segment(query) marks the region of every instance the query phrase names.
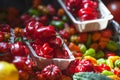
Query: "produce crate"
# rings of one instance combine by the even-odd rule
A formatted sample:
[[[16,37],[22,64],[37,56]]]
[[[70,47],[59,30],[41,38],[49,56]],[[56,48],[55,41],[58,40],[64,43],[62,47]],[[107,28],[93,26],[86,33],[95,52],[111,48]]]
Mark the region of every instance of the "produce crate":
[[[81,21],[81,20],[74,17],[70,11],[68,11],[64,2],[66,1],[64,0],[58,0],[58,1],[67,14],[75,25],[76,25],[76,29],[80,32],[85,32],[96,31],[105,29],[107,27],[108,21],[112,19],[113,17],[113,16],[110,12],[106,7],[102,1],[100,0],[99,1],[99,8],[101,16],[99,19],[85,21]]]

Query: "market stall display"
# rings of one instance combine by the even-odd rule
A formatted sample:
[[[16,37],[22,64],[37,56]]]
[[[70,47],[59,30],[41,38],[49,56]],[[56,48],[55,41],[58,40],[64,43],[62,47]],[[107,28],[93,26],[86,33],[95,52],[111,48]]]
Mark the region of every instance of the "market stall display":
[[[18,71],[15,75],[19,74],[19,79],[14,79],[17,80],[80,80],[85,80],[83,79],[90,80],[95,80],[97,76],[98,80],[104,79],[105,80],[119,80],[120,78],[120,52],[119,45],[120,47],[119,38],[119,32],[120,28],[118,23],[113,20],[108,20],[105,28],[101,30],[90,31],[80,32],[77,30],[75,25],[65,11],[58,2],[55,5],[50,3],[44,3],[44,1],[37,7],[31,8],[27,11],[25,13],[21,14],[19,18],[19,22],[16,26],[10,25],[6,23],[1,23],[0,28],[0,61],[3,61],[8,62],[12,64],[16,67]],[[4,79],[5,78],[0,77],[0,79]],[[87,1],[91,1],[93,0],[89,0]]]

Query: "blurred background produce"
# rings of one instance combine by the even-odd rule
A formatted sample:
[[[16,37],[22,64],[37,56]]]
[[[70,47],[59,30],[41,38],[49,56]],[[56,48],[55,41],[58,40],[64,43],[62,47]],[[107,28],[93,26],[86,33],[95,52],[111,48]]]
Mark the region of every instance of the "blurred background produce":
[[[19,80],[72,80],[72,77],[75,72],[95,72],[100,73],[111,78],[118,80],[120,80],[120,56],[116,55],[119,54],[119,47],[117,43],[118,41],[118,36],[116,35],[117,31],[113,28],[114,25],[112,21],[109,24],[107,29],[100,31],[93,32],[87,33],[78,33],[74,27],[73,22],[72,24],[70,20],[67,16],[62,8],[59,8],[59,6],[56,1],[58,0],[41,0],[41,2],[38,1],[40,0],[33,0],[37,2],[33,2],[29,0],[11,0],[13,1],[9,0],[11,2],[7,2],[7,0],[3,0],[1,1],[5,3],[0,3],[1,4],[0,13],[3,16],[0,16],[0,23],[2,23],[0,26],[0,61],[7,61],[1,64],[2,66],[7,65],[6,62],[8,62],[12,63],[17,69],[17,70],[12,68],[15,67],[8,67],[11,68],[7,72],[6,67],[8,66],[5,67],[1,70],[0,71],[5,70],[6,74],[11,70],[11,69],[15,71],[17,76],[16,80],[19,78]],[[36,30],[33,28],[37,28],[42,29],[41,26],[44,27],[49,25],[52,25],[59,34],[60,35],[71,50],[73,54],[76,59],[72,61],[66,70],[62,70],[57,66],[53,64],[47,66],[41,69],[38,68],[33,59],[29,56],[30,52],[27,45],[24,42],[23,38],[24,34],[24,30],[25,26],[28,27],[32,27],[32,29],[27,29],[27,31],[33,32],[29,35],[32,36],[31,34]],[[35,44],[40,44],[41,40],[36,40],[34,45],[33,46],[36,51],[41,53],[40,49],[41,45],[37,45]],[[50,43],[55,44],[57,44],[58,47],[62,47],[61,41],[57,38],[53,39],[52,39]],[[49,52],[51,48],[49,46],[45,46],[44,50],[49,50]],[[12,36],[10,33],[12,27],[15,27]],[[57,49],[55,51],[55,52],[60,54],[62,50],[60,50],[56,51]],[[10,42],[11,36],[14,38],[12,43]],[[104,0],[106,5],[107,5],[109,0]],[[4,21],[5,18],[7,22],[8,23],[3,25]],[[47,12],[44,11],[45,7],[49,11]],[[30,22],[34,24],[32,24],[28,26],[28,22]],[[47,36],[51,36],[49,35],[43,35],[42,38]],[[79,75],[75,75],[76,77],[81,78]],[[35,8],[39,6],[40,10]],[[21,28],[21,24],[24,27],[24,28]],[[38,36],[33,36],[37,39]],[[12,2],[12,5],[8,4]],[[19,25],[19,21],[23,21],[20,23]],[[61,58],[61,55],[57,55],[58,57],[60,56]],[[0,79],[0,80],[4,80],[6,79]],[[2,4],[6,4],[7,5],[2,5]],[[60,24],[55,24],[55,23],[59,23]],[[41,38],[41,35],[38,37]],[[22,5],[22,7],[18,6]],[[11,80],[9,79],[11,78],[7,79],[7,80]],[[15,5],[18,4],[20,5]],[[41,4],[43,5],[38,5]],[[42,6],[42,11],[41,9]],[[39,21],[40,23],[37,22]]]
[[[120,0],[102,0],[106,5],[107,7],[110,11],[114,17],[114,20],[118,22],[120,25],[120,9],[119,11],[120,7]]]

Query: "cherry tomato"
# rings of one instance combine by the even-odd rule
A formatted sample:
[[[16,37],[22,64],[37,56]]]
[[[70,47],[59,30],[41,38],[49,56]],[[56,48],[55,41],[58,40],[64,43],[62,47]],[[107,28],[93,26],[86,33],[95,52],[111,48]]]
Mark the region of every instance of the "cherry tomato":
[[[107,6],[111,13],[114,17],[114,21],[115,19],[119,24],[120,22],[120,14],[119,16],[120,12],[120,9],[119,11],[120,7],[120,1],[112,1],[108,3]]]

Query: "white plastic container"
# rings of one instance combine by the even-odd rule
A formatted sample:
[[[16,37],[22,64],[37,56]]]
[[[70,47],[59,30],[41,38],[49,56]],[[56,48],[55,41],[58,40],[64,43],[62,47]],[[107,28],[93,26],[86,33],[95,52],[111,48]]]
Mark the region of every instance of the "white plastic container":
[[[99,19],[92,20],[82,21],[78,20],[68,11],[64,2],[64,0],[58,0],[58,1],[67,14],[73,22],[75,25],[76,29],[80,32],[88,32],[93,31],[102,30],[106,28],[109,20],[113,19],[113,16],[110,12],[106,7],[102,1],[100,0],[99,1],[99,8],[101,16]]]
[[[68,51],[69,55],[69,59],[56,58],[48,59],[47,59],[43,57],[38,56],[32,47],[29,42],[25,42],[29,49],[30,49],[31,53],[30,55],[31,57],[36,63],[39,69],[43,69],[45,67],[50,64],[54,64],[58,66],[61,70],[65,70],[67,68],[71,61],[75,59],[71,52],[68,48],[65,43],[63,43],[63,47]]]

